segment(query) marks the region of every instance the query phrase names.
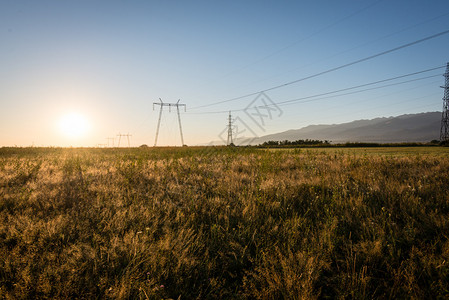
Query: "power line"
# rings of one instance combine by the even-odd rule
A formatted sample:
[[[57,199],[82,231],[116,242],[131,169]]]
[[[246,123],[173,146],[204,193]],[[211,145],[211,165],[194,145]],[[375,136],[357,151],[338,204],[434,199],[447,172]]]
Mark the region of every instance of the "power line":
[[[400,82],[362,90],[349,93],[331,96],[317,99],[312,99],[315,98],[330,95],[359,88],[377,84],[411,76],[440,69],[446,66],[440,66],[436,67],[403,75],[393,77],[385,79],[372,82],[350,87],[318,94],[303,97],[279,102],[275,103],[277,105],[286,105],[287,103],[298,102],[302,100],[309,100],[301,103],[308,102],[329,98],[352,94],[362,92],[369,90],[379,89],[382,88],[411,82],[419,80],[422,80],[433,77],[439,76],[442,74],[433,75],[405,81]],[[191,114],[210,114],[225,113],[229,111],[225,110],[222,110],[220,111],[210,111],[206,112],[190,113]],[[242,111],[245,109],[238,109],[233,112]],[[268,107],[271,104],[267,104]]]
[[[439,76],[441,76],[441,74],[435,74],[437,75],[432,75],[410,80],[384,85],[377,87],[369,88],[342,94],[315,99],[311,99],[306,101],[302,101],[299,103],[311,102],[319,100],[324,99],[335,97],[337,97],[354,94],[377,89],[394,86],[398,85],[412,82],[422,80]],[[301,98],[283,101],[277,103],[276,105],[281,105],[281,106],[293,103],[294,102],[299,102],[300,100],[304,100],[310,97],[303,97],[305,98]],[[336,92],[340,92],[344,90],[350,90],[348,89],[344,89]],[[269,106],[269,104],[266,105]]]
[[[226,77],[259,63],[279,54],[288,49],[313,37],[333,27],[338,24],[343,22],[364,11],[376,5],[384,0],[378,0],[350,14],[345,16],[330,24],[321,28],[316,31],[305,37],[295,41],[261,58],[243,66],[243,67],[228,73],[221,77]]]
[[[263,106],[258,106],[258,108],[275,105],[280,106],[284,106],[293,104],[298,103],[305,103],[317,101],[344,96],[350,95],[367,91],[379,89],[398,85],[426,79],[441,76],[441,74],[438,74],[419,78],[390,84],[384,85],[377,87],[369,88],[357,91],[341,94],[328,96],[326,97],[316,98],[324,95],[325,94],[318,95],[308,96],[295,99],[287,100],[279,102],[272,104],[267,104]],[[195,114],[219,114],[225,113],[228,111],[217,111],[213,112],[192,113]],[[328,95],[342,91],[340,90],[327,93],[324,93]],[[238,110],[233,110],[234,112],[245,111],[245,109],[236,109]],[[354,89],[352,88],[344,89],[345,90]],[[306,101],[300,101],[304,99]]]
[[[411,29],[425,24],[436,20],[449,15],[449,11],[445,13],[437,16],[412,25],[404,28],[395,32],[391,33],[376,39],[359,45],[330,56],[326,58],[317,60],[299,67],[293,68],[286,72],[282,72],[264,79],[253,81],[252,83],[241,86],[241,87],[248,86],[252,84],[268,80],[274,78],[279,77],[279,75],[287,73],[306,67],[310,66],[322,61],[325,61],[338,56],[349,52],[366,46],[382,40],[393,36]]]
[[[360,99],[343,104],[345,105],[339,104],[338,105],[333,107],[333,109],[337,108],[341,108],[343,106],[351,106],[356,104],[360,104],[362,102],[373,102],[373,100],[376,100],[381,98],[390,97],[393,95],[399,94],[405,92],[409,92],[413,90],[421,88],[424,86],[426,86],[440,82],[439,80],[437,81],[432,81],[432,82],[414,86],[415,87],[403,89],[402,90],[389,93],[374,97],[371,97],[367,99],[360,100]],[[433,95],[436,93],[432,93],[434,94],[427,95],[423,97],[413,98],[412,99],[408,98],[404,101],[391,103],[391,102],[387,105],[386,106],[405,102],[409,102],[418,99]],[[334,98],[346,95],[347,94],[341,94],[343,95],[338,95],[334,96],[326,97],[315,99],[313,101],[325,100],[327,99]],[[288,105],[295,104],[293,103],[289,103],[282,106]],[[322,108],[324,109],[320,109],[320,111],[324,111],[326,109]],[[327,110],[330,106],[326,106]],[[361,110],[366,112],[366,107],[364,110]],[[376,106],[375,108],[377,107],[378,108],[380,106]],[[441,74],[437,75],[436,76],[441,76],[439,75]],[[352,94],[354,93],[350,93],[348,94]],[[362,112],[358,111],[356,112]]]
[[[270,91],[281,88],[303,81],[336,71],[356,64],[363,62],[397,51],[438,37],[449,33],[449,29],[430,36],[428,36],[423,38],[388,50],[354,61],[340,66],[336,67],[308,76],[292,81],[266,89],[251,93],[241,96],[208,104],[197,106],[191,109],[197,109],[234,101],[251,96],[254,96],[260,93]]]

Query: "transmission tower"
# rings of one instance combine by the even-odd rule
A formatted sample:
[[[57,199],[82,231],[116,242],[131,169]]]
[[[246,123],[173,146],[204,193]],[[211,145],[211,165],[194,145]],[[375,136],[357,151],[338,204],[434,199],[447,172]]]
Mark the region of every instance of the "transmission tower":
[[[121,136],[122,137],[127,137],[128,145],[129,148],[130,146],[130,137],[133,136],[128,133],[129,134],[123,134],[119,133],[117,136],[119,137],[118,143],[118,147],[120,147]]]
[[[232,136],[233,131],[233,127],[232,122],[233,124],[231,113],[231,111],[229,111],[228,124],[228,128],[227,145],[229,145],[227,146],[235,144],[233,142],[233,134]]]
[[[158,122],[155,139],[154,147],[156,147],[159,133],[161,118],[164,105],[169,107],[169,112],[171,112],[171,107],[176,107],[178,119],[181,141],[181,145],[184,146],[184,142],[181,123],[180,112],[179,107],[183,105],[186,112],[186,104],[179,104],[180,100],[179,100],[175,103],[164,103],[159,97],[160,103],[153,103],[153,111],[155,105],[160,105],[160,110],[159,115]]]
[[[440,141],[443,142],[449,142],[449,111],[448,113],[449,105],[449,63],[447,63],[446,72],[444,73],[445,81],[445,86],[441,87],[444,88],[443,106],[442,117],[440,135]]]

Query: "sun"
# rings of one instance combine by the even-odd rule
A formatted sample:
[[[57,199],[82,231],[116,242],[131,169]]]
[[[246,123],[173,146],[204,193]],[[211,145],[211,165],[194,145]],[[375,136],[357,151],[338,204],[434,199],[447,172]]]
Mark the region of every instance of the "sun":
[[[69,138],[79,138],[84,136],[88,132],[89,128],[89,123],[87,119],[84,115],[77,113],[73,112],[65,115],[60,118],[59,123],[59,128],[61,133],[65,136]]]

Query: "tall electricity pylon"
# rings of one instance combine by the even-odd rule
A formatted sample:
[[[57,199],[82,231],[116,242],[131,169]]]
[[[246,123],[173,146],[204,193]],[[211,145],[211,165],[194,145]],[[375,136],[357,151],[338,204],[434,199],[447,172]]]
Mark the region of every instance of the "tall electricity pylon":
[[[233,127],[232,122],[233,124],[231,113],[231,111],[229,111],[228,124],[228,128],[227,145],[229,145],[227,146],[235,144],[233,142],[233,134],[232,136],[233,131]]]
[[[169,107],[169,112],[171,112],[171,106],[176,107],[177,111],[179,128],[180,132],[181,140],[181,145],[184,146],[184,142],[181,122],[179,106],[184,106],[186,112],[186,104],[179,104],[180,100],[179,100],[175,103],[164,103],[159,97],[160,103],[153,103],[153,111],[155,105],[160,105],[160,109],[157,127],[155,139],[154,147],[156,147],[158,138],[161,120],[162,113],[164,105]]]
[[[445,86],[441,86],[444,88],[443,107],[441,124],[440,137],[440,141],[443,142],[449,142],[449,110],[448,112],[449,106],[449,63],[447,63],[446,72],[444,73],[445,81]]]
[[[122,137],[127,137],[128,145],[129,148],[130,146],[130,137],[133,136],[128,133],[129,134],[123,134],[119,133],[117,136],[119,137],[118,143],[118,147],[120,147],[121,136]]]
[[[130,138],[132,135],[128,133],[129,134],[123,135],[127,137],[128,145],[129,148],[130,146]]]

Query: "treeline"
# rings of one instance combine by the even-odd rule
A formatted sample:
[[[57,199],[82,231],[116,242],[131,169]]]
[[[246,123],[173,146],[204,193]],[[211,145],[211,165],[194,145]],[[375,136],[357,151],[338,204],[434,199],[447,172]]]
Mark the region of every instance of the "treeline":
[[[327,140],[323,141],[319,140],[313,140],[307,139],[305,140],[301,140],[291,141],[287,140],[281,141],[268,141],[258,145],[255,147],[270,148],[304,147],[310,146],[317,147],[348,147],[352,148],[365,147],[409,147],[432,146],[446,146],[449,144],[435,140],[426,143],[418,142],[389,143],[358,142],[351,142],[331,144],[331,142]]]
[[[260,147],[281,147],[300,146],[313,146],[330,145],[330,141],[324,140],[326,141],[317,140],[313,140],[307,139],[305,140],[299,140],[291,141],[287,140],[281,141],[268,141],[258,145]]]
[[[432,141],[430,142],[425,143],[419,142],[413,142],[391,143],[382,143],[360,142],[350,142],[339,144],[335,144],[331,146],[338,147],[352,147],[354,148],[361,147],[365,148],[370,147],[415,147],[430,146],[434,146],[443,145],[437,141]]]

